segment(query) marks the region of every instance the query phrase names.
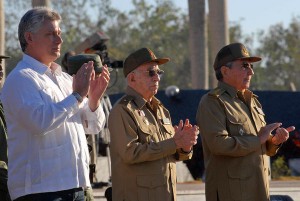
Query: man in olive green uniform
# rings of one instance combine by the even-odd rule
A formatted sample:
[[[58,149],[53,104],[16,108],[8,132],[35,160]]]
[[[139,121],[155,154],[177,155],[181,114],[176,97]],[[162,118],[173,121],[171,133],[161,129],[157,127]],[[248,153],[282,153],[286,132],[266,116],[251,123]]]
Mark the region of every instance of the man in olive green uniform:
[[[126,90],[126,94],[115,104],[109,116],[108,125],[111,135],[112,186],[112,197],[114,201],[157,201],[161,200],[166,201],[172,201],[176,200],[176,161],[190,159],[192,155],[192,147],[196,143],[198,131],[198,127],[190,124],[188,120],[180,122],[178,126],[173,127],[170,115],[168,111],[159,100],[154,97],[158,90],[160,75],[164,72],[157,67],[169,61],[169,58],[157,58],[151,50],[147,48],[143,48],[134,52],[127,57],[124,63],[123,71],[127,81],[128,86]]]
[[[7,186],[7,161],[8,163],[7,154],[7,134],[6,123],[5,121],[3,108],[1,102],[0,105],[0,195],[1,201],[3,198],[3,201],[9,201],[11,200],[9,194]],[[2,60],[2,59],[6,59],[10,57],[6,56],[0,55],[0,83],[2,82],[3,76],[3,70],[4,70],[1,64]]]
[[[262,60],[258,57],[251,57],[248,51],[243,44],[237,43],[233,43],[222,48],[218,53],[215,59],[214,68],[218,82],[218,87],[203,96],[200,102],[196,117],[202,139],[206,172],[206,182],[205,189],[207,201],[269,201],[269,156],[275,155],[280,145],[289,138],[289,132],[295,130],[294,126],[286,129],[281,127],[281,123],[266,124],[262,107],[256,96],[249,90],[250,82],[254,72],[252,63]],[[270,133],[276,129],[274,136]]]

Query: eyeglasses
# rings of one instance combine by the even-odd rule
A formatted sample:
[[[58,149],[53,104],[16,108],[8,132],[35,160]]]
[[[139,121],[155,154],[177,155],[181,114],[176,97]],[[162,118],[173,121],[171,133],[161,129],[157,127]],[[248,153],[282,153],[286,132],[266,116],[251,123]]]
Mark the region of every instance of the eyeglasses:
[[[164,72],[164,71],[160,69],[149,69],[151,70],[141,71],[144,72],[148,73],[149,77],[154,77],[156,75],[160,76],[165,73]],[[135,71],[130,72],[133,73],[135,73]],[[138,70],[138,71],[142,72],[139,70]]]
[[[250,69],[253,70],[253,64],[252,63],[244,62],[243,62],[241,66],[241,68],[244,72],[245,71]],[[225,64],[226,67],[231,68],[233,64],[232,62],[229,62]]]
[[[153,76],[157,75],[161,76],[164,72],[163,70],[159,69],[150,69],[152,70],[143,71],[146,72],[149,74],[149,77],[155,77]]]
[[[253,64],[247,62],[243,62],[241,67],[242,67],[243,70],[247,70],[251,69],[252,71],[253,67]]]

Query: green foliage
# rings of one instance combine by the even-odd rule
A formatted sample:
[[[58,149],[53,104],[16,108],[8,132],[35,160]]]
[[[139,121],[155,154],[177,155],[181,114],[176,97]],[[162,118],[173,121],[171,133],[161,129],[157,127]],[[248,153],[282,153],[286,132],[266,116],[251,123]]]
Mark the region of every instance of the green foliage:
[[[115,59],[124,60],[129,53],[141,47],[148,47],[153,50],[158,57],[170,57],[172,61],[162,67],[166,72],[161,81],[161,89],[169,85],[174,84],[179,85],[181,89],[190,87],[190,75],[188,47],[188,16],[177,8],[171,0],[157,1],[155,5],[150,5],[144,0],[133,0],[133,9],[126,12],[121,12],[112,8],[110,1],[103,0],[99,1],[95,0],[80,0],[76,1],[68,0],[52,0],[52,7],[60,13],[63,20],[61,24],[62,34],[64,42],[61,50],[62,55],[67,51],[75,47],[78,42],[82,41],[88,36],[100,30],[110,37],[108,44],[109,56]],[[21,1],[13,0],[6,0],[7,4],[5,9],[5,13],[7,21],[6,26],[6,37],[8,41],[6,54],[14,56],[7,64],[10,69],[15,66],[15,62],[10,61],[18,61],[22,54],[17,44],[16,25],[23,14],[31,7],[30,0],[23,0],[18,11],[13,8]],[[112,81],[117,80],[116,85],[109,92],[119,92],[124,90],[125,82],[122,71],[123,70],[119,70],[112,74]],[[15,16],[15,20],[6,16]],[[12,39],[11,35],[16,37]],[[60,63],[60,59],[56,62]]]
[[[279,156],[278,158],[274,160],[271,166],[271,173],[272,179],[279,179],[280,177],[287,176],[291,176],[291,172],[289,168],[288,168],[286,164],[283,156]]]
[[[162,67],[166,73],[164,75],[161,81],[161,89],[174,83],[182,88],[188,88],[190,84],[189,58],[188,55],[188,23],[187,15],[179,12],[181,11],[174,5],[172,1],[158,1],[156,6],[147,4],[144,0],[139,1],[135,0],[133,2],[134,8],[127,13],[119,13],[115,21],[111,26],[107,26],[108,28],[106,32],[110,37],[109,46],[110,51],[114,57],[125,59],[128,54],[142,47],[148,47],[154,51],[157,57],[170,57],[172,61]],[[119,82],[117,88],[120,90],[124,87],[125,83]],[[121,73],[120,78],[123,76]]]
[[[266,33],[262,32],[260,34],[261,36],[259,41],[260,45],[257,51],[259,55],[263,57],[263,62],[261,63],[260,70],[261,75],[256,80],[256,84],[259,89],[267,90],[290,90],[290,86],[293,82],[297,89],[300,89],[300,81],[298,78],[300,71],[300,61],[299,57],[300,51],[300,18],[293,18],[292,21],[286,29],[281,23],[273,25]]]
[[[62,17],[61,29],[63,33],[62,36],[64,42],[62,46],[62,54],[67,51],[72,49],[78,42],[83,40],[92,33],[98,30],[97,23],[99,23],[98,18],[105,19],[104,13],[100,12],[103,7],[107,6],[107,2],[110,3],[110,1],[87,0],[79,0],[75,1],[71,0],[53,0],[51,4],[54,10],[58,11]],[[27,10],[32,9],[31,0],[26,0],[22,1],[16,0],[5,0],[5,15],[6,19],[5,24],[6,54],[12,57],[7,63],[7,75],[20,59],[22,55],[21,50],[19,46],[17,33],[18,27],[19,22],[21,18]],[[56,62],[60,63],[60,59]]]
[[[188,43],[189,37],[188,28],[188,14],[175,6],[173,0],[156,0],[154,4],[150,4],[145,0],[132,0],[133,7],[131,10],[122,12],[111,7],[111,0],[52,0],[52,7],[60,13],[63,19],[61,25],[63,42],[61,54],[73,49],[78,43],[82,41],[88,36],[100,30],[110,37],[110,39],[107,44],[110,57],[119,60],[124,60],[128,54],[137,49],[143,47],[148,47],[154,51],[158,57],[170,57],[171,61],[162,67],[166,72],[161,81],[160,90],[170,85],[176,85],[183,89],[191,88],[191,78]],[[280,23],[272,26],[266,31],[260,31],[247,35],[243,34],[242,29],[239,22],[230,22],[230,42],[240,42],[245,43],[252,55],[258,55],[262,57],[263,61],[255,64],[255,74],[252,79],[251,90],[290,90],[291,83],[298,89],[300,89],[300,79],[297,78],[300,72],[300,18],[295,17],[286,28]],[[13,68],[21,57],[22,53],[19,46],[17,32],[17,28],[20,18],[27,10],[31,8],[31,0],[4,0],[5,16],[6,53],[13,58],[7,60],[7,74]],[[112,73],[111,83],[117,83],[111,88],[108,93],[122,92],[126,84],[121,69]],[[256,36],[259,43],[254,46],[254,40]],[[215,56],[209,54],[210,60],[213,60]],[[57,63],[62,61],[58,58]]]

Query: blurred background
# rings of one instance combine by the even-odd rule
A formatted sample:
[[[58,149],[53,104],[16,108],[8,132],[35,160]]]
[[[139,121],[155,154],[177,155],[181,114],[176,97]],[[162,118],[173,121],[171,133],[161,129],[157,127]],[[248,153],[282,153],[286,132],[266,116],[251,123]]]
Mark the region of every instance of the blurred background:
[[[56,62],[61,64],[64,54],[70,51],[77,53],[96,53],[100,55],[103,61],[114,69],[111,73],[111,82],[107,92],[112,104],[121,96],[126,86],[122,71],[122,62],[128,54],[141,47],[148,47],[153,50],[158,57],[170,57],[172,61],[161,67],[165,72],[161,81],[159,97],[165,105],[169,108],[175,125],[182,118],[190,118],[191,122],[195,123],[195,115],[198,103],[202,95],[217,85],[212,65],[217,51],[226,44],[234,42],[243,42],[252,54],[263,58],[262,62],[255,63],[255,75],[252,80],[251,89],[259,95],[269,123],[275,121],[281,121],[287,126],[296,125],[296,130],[277,156],[272,158],[273,177],[296,177],[300,175],[299,167],[300,149],[300,121],[299,117],[300,109],[299,103],[300,99],[300,44],[300,15],[299,11],[300,1],[296,0],[254,0],[250,1],[242,0],[76,0],[0,0],[0,53],[12,57],[5,62],[6,75],[14,68],[22,56],[17,34],[18,24],[21,17],[27,10],[35,6],[48,6],[59,12],[63,20],[61,24],[63,42],[61,56]],[[186,163],[194,179],[201,179],[203,175],[203,161],[201,142],[199,137],[199,142],[195,147],[194,158]],[[178,112],[182,106],[184,112]]]

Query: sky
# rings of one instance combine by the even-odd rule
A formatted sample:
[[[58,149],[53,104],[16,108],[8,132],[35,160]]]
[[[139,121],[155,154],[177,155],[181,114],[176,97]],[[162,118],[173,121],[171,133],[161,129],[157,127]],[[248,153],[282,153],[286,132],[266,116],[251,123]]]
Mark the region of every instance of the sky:
[[[282,23],[286,28],[294,16],[295,17],[300,16],[300,0],[227,0],[227,4],[228,18],[229,22],[240,23],[242,28],[242,34],[248,34],[255,33],[259,30],[263,30],[267,31],[271,25]],[[125,11],[132,8],[131,0],[112,0],[112,5],[119,10]],[[181,7],[184,11],[188,12],[188,0],[173,0],[175,4],[179,7]],[[155,3],[155,0],[146,0],[150,3]]]

